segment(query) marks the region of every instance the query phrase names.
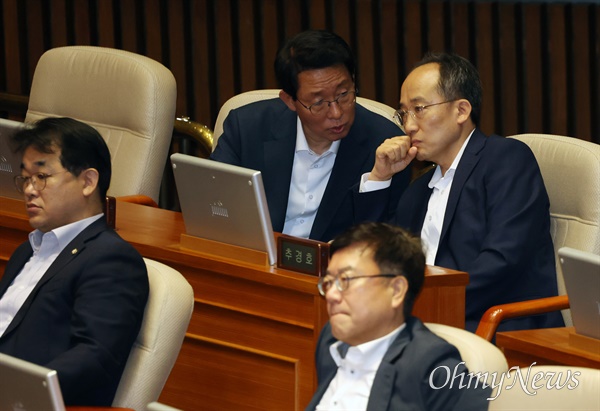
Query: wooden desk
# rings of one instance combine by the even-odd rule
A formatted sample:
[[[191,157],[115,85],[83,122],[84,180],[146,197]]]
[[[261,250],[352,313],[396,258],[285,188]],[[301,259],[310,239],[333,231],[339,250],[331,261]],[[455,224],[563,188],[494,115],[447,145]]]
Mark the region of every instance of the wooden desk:
[[[528,367],[535,361],[539,365],[562,365],[581,366],[591,368],[600,368],[600,353],[576,348],[569,342],[569,334],[574,331],[574,327],[561,327],[559,328],[539,329],[502,332],[496,333],[496,345],[504,351],[509,367],[515,366]]]
[[[320,330],[327,320],[325,300],[318,294],[316,277],[267,266],[261,266],[184,250],[179,247],[179,239],[184,227],[180,213],[117,201],[117,231],[126,240],[133,244],[143,256],[160,261],[180,271],[192,285],[195,295],[195,309],[179,356],[159,401],[186,410],[216,410],[233,409],[256,410],[302,410],[310,400],[316,388],[316,375],[314,367],[314,351]],[[428,266],[423,291],[416,303],[414,313],[424,321],[441,323],[464,328],[466,273]],[[0,198],[0,272],[4,271],[6,261],[17,245],[26,240],[30,229],[23,202]]]

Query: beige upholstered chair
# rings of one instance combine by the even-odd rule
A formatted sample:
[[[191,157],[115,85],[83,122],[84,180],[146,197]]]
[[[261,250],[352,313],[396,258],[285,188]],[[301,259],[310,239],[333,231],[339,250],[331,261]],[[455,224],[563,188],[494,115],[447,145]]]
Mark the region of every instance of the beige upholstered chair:
[[[260,90],[254,90],[242,93],[232,97],[224,103],[219,112],[217,117],[213,134],[213,151],[216,146],[218,139],[223,133],[223,123],[227,116],[231,110],[257,101],[275,98],[279,97],[280,89],[262,89]],[[358,96],[357,103],[370,110],[387,118],[391,121],[395,110],[391,107],[379,102]]]
[[[527,392],[522,386],[516,370],[511,369],[510,378],[505,377],[498,395],[496,399],[490,402],[488,411],[544,410],[583,411],[600,411],[600,370],[573,366],[544,365],[520,369],[522,380],[527,388]],[[534,383],[534,376],[540,374],[539,380]],[[499,390],[495,390],[493,396],[497,394]],[[529,371],[529,378],[526,377]]]
[[[147,267],[149,280],[149,297],[145,310],[143,322],[139,334],[130,354],[113,403],[113,407],[131,408],[137,411],[144,411],[148,403],[157,401],[180,351],[193,309],[194,303],[194,297],[192,288],[185,278],[177,271],[159,262],[144,258]]]
[[[505,357],[501,350],[490,342],[466,330],[446,325],[434,323],[425,323],[426,326],[434,333],[456,347],[459,351],[462,358],[470,372],[475,373],[496,373],[499,375],[508,370],[508,365]],[[487,384],[491,384],[491,380],[488,380]]]
[[[574,138],[561,136],[538,134],[522,134],[510,137],[523,141],[531,148],[539,165],[550,200],[551,232],[555,250],[559,296],[525,302],[506,304],[490,308],[484,315],[476,333],[484,338],[491,340],[499,323],[504,319],[564,309],[563,317],[567,326],[573,325],[569,310],[564,310],[569,307],[557,251],[562,247],[568,247],[600,255],[600,145]]]
[[[115,197],[143,194],[158,202],[159,190],[173,131],[176,103],[176,84],[174,76],[166,67],[152,59],[126,51],[108,48],[88,46],[70,46],[51,49],[44,53],[38,62],[34,74],[25,122],[31,122],[46,117],[71,117],[89,124],[96,128],[105,139],[111,152],[113,168],[113,175],[108,195]]]

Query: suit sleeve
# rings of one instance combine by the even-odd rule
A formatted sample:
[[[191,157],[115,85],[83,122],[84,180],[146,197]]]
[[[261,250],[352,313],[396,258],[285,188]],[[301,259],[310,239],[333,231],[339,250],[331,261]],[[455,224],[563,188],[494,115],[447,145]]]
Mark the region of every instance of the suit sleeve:
[[[477,240],[478,244],[468,244],[460,250],[454,249],[456,253],[467,253],[473,249],[474,255],[463,255],[464,269],[470,273],[470,284],[467,290],[467,318],[474,315],[478,317],[490,306],[490,301],[502,301],[515,293],[510,291],[517,281],[523,284],[522,289],[540,289],[534,286],[535,282],[551,281],[555,278],[553,257],[545,258],[554,255],[550,238],[549,202],[544,183],[535,158],[527,146],[514,140],[503,152],[496,153],[495,160],[489,159],[483,183],[485,191],[479,193],[480,199],[485,205],[485,214],[480,222],[472,221],[452,229],[462,230],[461,237],[467,242]],[[469,216],[470,210],[456,211],[463,213],[464,223]],[[532,278],[543,273],[549,274],[547,278]],[[461,195],[469,195],[466,186]],[[477,295],[487,295],[485,302]],[[475,230],[483,230],[484,235],[477,234]],[[538,297],[532,294],[530,298]]]
[[[425,409],[430,410],[480,411],[488,409],[488,397],[492,394],[489,386],[484,387],[482,382],[477,380],[476,374],[470,374],[455,347],[449,345],[445,345],[423,357],[431,361],[428,371],[422,378],[421,385],[421,396],[425,401]]]
[[[210,158],[213,160],[238,166],[242,164],[242,154],[241,156],[242,146],[239,117],[238,114],[238,110],[234,110],[230,111],[223,124],[223,133],[219,138],[215,150],[211,153]]]
[[[116,389],[131,348],[139,331],[148,295],[148,280],[145,264],[137,252],[126,244],[112,242],[85,248],[79,257],[88,259],[76,284],[72,285],[73,310],[71,315],[70,348],[48,363],[46,367],[57,370],[64,399],[67,404],[81,404],[95,397],[101,402],[97,392],[109,393]]]

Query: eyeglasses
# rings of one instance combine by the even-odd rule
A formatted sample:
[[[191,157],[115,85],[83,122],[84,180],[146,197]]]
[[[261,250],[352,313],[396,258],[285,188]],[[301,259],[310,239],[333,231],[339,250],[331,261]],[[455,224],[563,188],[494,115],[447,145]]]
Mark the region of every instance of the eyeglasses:
[[[14,183],[17,191],[22,194],[24,193],[26,187],[31,184],[34,189],[38,191],[44,190],[46,186],[48,178],[54,175],[59,174],[66,171],[63,171],[52,174],[38,173],[32,176],[27,177],[18,175],[14,177]]]
[[[393,278],[399,276],[399,274],[380,274],[372,275],[354,276],[350,276],[345,273],[343,273],[335,277],[330,275],[324,277],[320,277],[317,284],[319,292],[324,297],[331,287],[335,284],[338,291],[342,292],[348,289],[351,281],[356,279],[363,278],[379,278],[377,277]]]
[[[337,98],[331,101],[325,100],[321,100],[309,106],[307,106],[299,100],[297,100],[302,106],[310,111],[314,115],[324,115],[328,110],[332,103],[337,103],[340,108],[349,107],[355,102],[358,91],[356,88],[355,90],[349,91],[344,92],[338,95]]]
[[[406,124],[407,117],[409,113],[414,120],[419,120],[423,118],[425,109],[430,107],[448,103],[456,101],[457,99],[450,100],[426,105],[419,105],[415,106],[413,110],[406,110],[400,109],[395,112],[393,116],[394,120],[403,131]]]

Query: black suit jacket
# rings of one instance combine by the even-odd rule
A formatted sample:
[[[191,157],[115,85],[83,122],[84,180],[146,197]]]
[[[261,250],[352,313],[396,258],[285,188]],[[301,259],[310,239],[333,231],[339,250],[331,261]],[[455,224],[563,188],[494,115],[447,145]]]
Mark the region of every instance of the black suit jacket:
[[[148,295],[148,279],[145,264],[139,253],[106,225],[104,218],[100,218],[85,229],[66,246],[39,281],[0,339],[0,352],[56,370],[66,405],[87,405],[110,406],[112,402],[131,348],[139,331]],[[32,254],[31,243],[27,242],[18,247],[8,262],[3,276],[0,281],[0,299]]]
[[[284,226],[289,194],[297,133],[297,114],[289,109],[281,99],[277,98],[249,104],[231,111],[224,123],[224,132],[211,156],[215,160],[261,171],[273,228],[277,232],[281,232]],[[358,193],[357,188],[362,174],[371,171],[374,163],[376,149],[385,139],[402,134],[401,130],[390,121],[356,104],[356,113],[354,122],[348,135],[342,139],[332,172],[321,202],[309,238],[327,242],[354,224],[364,220],[355,218],[355,200]],[[400,196],[410,182],[410,168],[394,176],[392,183],[393,189],[382,197],[380,193],[368,193],[363,196],[385,203],[384,219],[391,216]]]
[[[480,130],[475,130],[465,150],[455,173],[445,213],[435,265],[468,272],[470,281],[466,290],[466,328],[474,332],[484,312],[493,305],[557,295],[557,285],[554,250],[550,232],[549,200],[537,162],[529,147],[518,140],[496,136],[486,137]],[[400,199],[393,222],[420,235],[432,190],[427,186],[435,170],[431,170],[413,182]],[[508,330],[564,326],[559,311],[549,314],[512,320],[502,323],[498,330]]]
[[[476,387],[474,383],[468,387],[458,388],[457,378],[451,389],[449,383],[445,385],[447,375],[444,366],[452,372],[458,366],[456,374],[468,373],[456,348],[427,329],[421,321],[414,317],[409,317],[406,322],[406,326],[394,340],[385,354],[375,376],[368,401],[367,411],[412,411],[419,410],[433,411],[437,410],[444,411],[478,411],[487,410],[491,388],[482,388],[482,383]],[[337,367],[329,351],[329,347],[337,341],[331,334],[331,327],[328,322],[320,334],[316,354],[316,364],[319,385],[306,411],[313,411],[320,402],[330,383],[337,372]],[[430,380],[433,371],[433,385],[439,389],[431,389]],[[469,378],[465,377],[465,385]]]

